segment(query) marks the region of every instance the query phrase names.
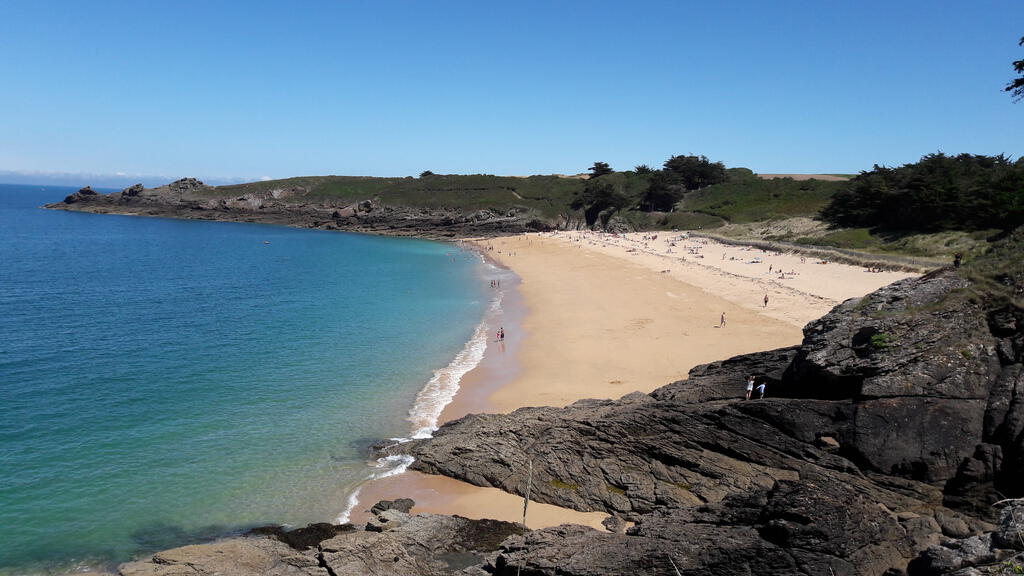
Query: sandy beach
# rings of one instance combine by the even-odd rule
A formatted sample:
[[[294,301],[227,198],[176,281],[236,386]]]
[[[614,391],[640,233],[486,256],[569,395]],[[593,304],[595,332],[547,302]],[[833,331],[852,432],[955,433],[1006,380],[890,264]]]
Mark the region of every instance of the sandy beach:
[[[856,267],[717,243],[676,233],[614,235],[590,232],[557,232],[489,239],[475,244],[486,256],[514,271],[520,280],[503,305],[505,342],[490,341],[482,363],[463,377],[459,393],[442,414],[442,423],[470,413],[511,411],[524,406],[563,406],[584,398],[617,398],[635,391],[647,392],[685,377],[693,366],[741,354],[799,344],[802,327],[847,298],[860,296],[911,274],[899,272],[872,272]],[[418,503],[414,511],[521,521],[523,499],[494,489],[476,487],[451,479],[409,472],[364,485],[351,521],[364,521],[365,510],[378,500],[411,497]],[[605,515],[531,503],[527,523],[532,528],[571,522],[599,527]],[[743,382],[737,382],[737,397],[743,396]]]

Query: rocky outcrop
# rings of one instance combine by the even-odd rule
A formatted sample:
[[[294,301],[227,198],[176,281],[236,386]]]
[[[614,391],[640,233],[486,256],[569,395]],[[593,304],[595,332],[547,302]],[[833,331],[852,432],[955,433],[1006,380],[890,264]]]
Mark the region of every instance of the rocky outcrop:
[[[695,368],[688,378],[647,394],[635,393],[616,401],[582,401],[563,409],[529,407],[507,415],[472,415],[443,426],[432,438],[383,449],[416,456],[413,468],[523,495],[532,463],[532,499],[582,510],[607,511],[638,524],[625,534],[607,535],[574,528],[528,534],[519,544],[509,543],[496,564],[520,562],[517,545],[526,545],[535,573],[583,574],[609,573],[581,550],[587,541],[627,564],[662,557],[674,548],[721,555],[723,564],[688,553],[677,564],[681,574],[727,573],[725,562],[744,567],[735,573],[864,574],[900,573],[921,551],[955,538],[973,538],[992,528],[991,504],[999,494],[1024,495],[1022,459],[1024,412],[1021,342],[1024,315],[1013,305],[994,310],[984,299],[965,296],[971,282],[949,269],[925,277],[896,283],[862,299],[850,300],[806,328],[802,346],[739,357]],[[752,372],[766,379],[769,398],[742,402],[744,378]],[[648,573],[673,574],[675,568],[663,561]]]
[[[180,192],[189,192],[206,188],[205,184],[197,179],[193,178],[183,178],[168,184],[168,187],[171,191]]]
[[[824,481],[820,482],[782,482],[771,490],[730,497],[721,503],[669,510],[647,516],[626,534],[608,534],[577,526],[565,526],[537,531],[507,540],[493,566],[498,574],[514,574],[520,563],[529,574],[625,574],[690,575],[744,574],[769,576],[807,574],[879,574],[900,562],[913,546],[913,540],[898,520],[865,497],[844,495],[844,487]]]
[[[338,576],[397,575],[435,576],[483,574],[482,567],[493,562],[500,544],[510,537],[525,534],[525,526],[513,523],[434,515],[412,515],[407,511],[412,501],[407,499],[399,502],[381,502],[373,507],[375,517],[363,527],[320,524],[290,532],[272,528],[254,530],[248,536],[199,545],[188,546],[158,553],[145,560],[123,564],[118,571],[123,576],[250,576],[259,575],[282,576]]]
[[[991,532],[949,540],[930,547],[913,560],[908,567],[908,576],[978,576],[990,574],[1024,574],[1024,500],[1008,501],[1001,512],[998,527]]]
[[[485,236],[551,229],[551,225],[524,208],[511,208],[503,211],[489,210],[464,211],[446,208],[425,208],[387,205],[373,198],[349,202],[328,198],[310,198],[306,189],[293,186],[232,194],[230,189],[211,187],[194,178],[184,178],[159,188],[148,190],[137,184],[118,193],[99,194],[87,188],[67,197],[63,203],[46,205],[52,209],[226,221],[257,222],[297,227],[358,232],[397,236],[414,236],[440,239]]]
[[[89,186],[87,186],[80,189],[75,193],[67,196],[63,201],[65,205],[69,205],[88,200],[93,200],[99,197],[99,194]]]
[[[129,187],[125,188],[121,191],[122,197],[127,198],[138,196],[144,189],[144,187],[140,182]]]

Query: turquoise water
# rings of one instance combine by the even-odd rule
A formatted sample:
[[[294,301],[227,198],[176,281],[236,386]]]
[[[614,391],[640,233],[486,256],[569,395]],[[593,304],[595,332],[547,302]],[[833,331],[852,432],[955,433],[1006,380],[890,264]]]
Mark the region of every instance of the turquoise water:
[[[474,361],[467,347],[491,302],[480,261],[446,244],[256,225],[81,214],[37,209],[42,203],[61,200],[71,189],[0,185],[0,573],[47,572],[124,560],[143,551],[165,548],[266,523],[300,524],[334,520],[346,510],[348,495],[372,472],[365,463],[366,445],[382,438],[408,436],[414,427],[407,418],[419,391],[458,356],[462,363]]]

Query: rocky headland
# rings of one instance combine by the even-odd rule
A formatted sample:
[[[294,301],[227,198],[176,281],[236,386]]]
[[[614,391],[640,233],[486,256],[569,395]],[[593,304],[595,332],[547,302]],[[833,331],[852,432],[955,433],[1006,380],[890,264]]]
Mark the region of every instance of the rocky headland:
[[[230,187],[213,187],[193,178],[184,178],[163,186],[147,190],[140,183],[115,193],[100,194],[88,186],[66,197],[63,202],[48,204],[45,208],[86,212],[239,222],[255,222],[305,228],[442,239],[502,235],[551,229],[551,224],[525,208],[510,207],[501,213],[493,209],[430,208],[388,204],[374,197],[350,201],[336,197],[315,195],[309,186],[288,185],[246,190],[240,194],[234,194]]]
[[[366,526],[312,526],[305,532],[258,531],[245,537],[169,551],[121,567],[122,574],[498,574],[567,575],[630,574],[669,575],[950,575],[1011,574],[1024,572],[1024,295],[1024,229],[994,244],[988,256],[968,265],[894,283],[863,298],[851,299],[806,327],[800,346],[740,356],[694,368],[688,377],[647,394],[635,393],[614,401],[583,400],[565,408],[524,408],[509,414],[470,415],[445,425],[430,439],[377,448],[378,453],[415,455],[413,468],[523,495],[529,490],[532,500],[581,510],[609,512],[608,533],[573,525],[530,531],[517,524],[411,513],[411,501],[382,502]],[[766,399],[743,401],[741,385],[748,374],[759,374],[769,386]]]

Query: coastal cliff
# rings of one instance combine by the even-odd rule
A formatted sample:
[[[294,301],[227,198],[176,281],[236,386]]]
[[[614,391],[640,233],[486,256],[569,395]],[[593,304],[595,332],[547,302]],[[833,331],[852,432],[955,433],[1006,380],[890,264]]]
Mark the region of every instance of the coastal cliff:
[[[532,500],[612,515],[607,533],[576,525],[527,531],[516,525],[409,513],[408,504],[382,503],[367,526],[327,528],[296,550],[286,533],[266,533],[158,554],[150,560],[122,566],[122,574],[492,574],[571,575],[622,574],[886,575],[997,574],[1024,570],[1024,504],[1024,476],[1024,230],[1018,230],[992,246],[988,255],[958,270],[948,269],[892,284],[862,298],[847,301],[805,328],[800,346],[740,356],[694,368],[688,377],[647,394],[635,393],[614,401],[583,400],[565,408],[524,408],[510,414],[470,415],[445,425],[430,439],[379,448],[380,453],[415,455],[414,468],[522,495],[529,488]],[[751,373],[768,383],[765,399],[743,401],[742,382]]]
[[[122,214],[221,221],[254,222],[327,230],[339,230],[395,236],[413,236],[436,239],[488,236],[552,229],[550,220],[524,204],[515,203],[514,191],[509,192],[511,203],[499,210],[492,208],[477,208],[465,202],[450,207],[418,206],[414,203],[389,204],[375,197],[355,197],[320,194],[316,188],[317,182],[286,182],[273,186],[248,185],[241,191],[231,187],[214,187],[192,178],[184,178],[158,188],[149,189],[136,185],[115,193],[99,194],[88,186],[66,197],[64,201],[46,205],[50,209],[113,214]]]

